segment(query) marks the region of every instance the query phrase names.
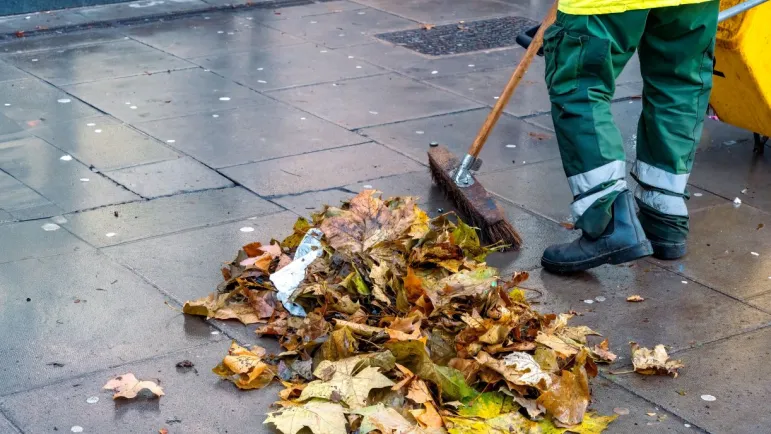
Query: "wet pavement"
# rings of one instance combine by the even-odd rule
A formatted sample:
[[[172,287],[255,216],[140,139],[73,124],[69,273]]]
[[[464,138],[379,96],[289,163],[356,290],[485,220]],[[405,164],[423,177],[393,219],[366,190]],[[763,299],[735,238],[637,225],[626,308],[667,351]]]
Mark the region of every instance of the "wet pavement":
[[[220,280],[219,264],[229,261],[243,243],[287,236],[294,220],[326,203],[334,204],[370,187],[391,195],[415,195],[432,216],[451,207],[428,177],[425,154],[431,141],[447,144],[456,154],[463,154],[524,50],[509,46],[432,57],[385,41],[378,35],[401,31],[421,32],[424,24],[453,25],[497,18],[540,19],[549,3],[535,0],[419,0],[295,1],[296,6],[225,7],[242,1],[177,0],[165,2],[138,2],[0,19],[0,34],[25,26],[40,35],[0,41],[0,307],[0,355],[0,433],[99,432],[241,433],[271,431],[260,423],[276,391],[238,391],[209,372],[234,339],[275,349],[274,341],[257,339],[253,327],[183,316],[178,310],[184,301],[208,294]],[[610,415],[618,407],[630,409],[609,427],[612,433],[767,433],[771,388],[763,375],[771,343],[771,155],[753,155],[752,133],[708,119],[690,185],[692,222],[691,253],[680,261],[644,260],[622,266],[606,266],[572,277],[553,276],[540,269],[539,256],[547,245],[571,240],[577,235],[560,224],[568,222],[570,194],[561,168],[543,77],[543,59],[538,57],[482,153],[481,182],[494,193],[526,241],[522,251],[490,256],[490,262],[508,273],[525,269],[532,274],[524,288],[542,312],[579,312],[578,321],[604,333],[621,359],[595,381],[593,408]],[[622,131],[629,161],[634,159],[641,87],[636,58],[619,78],[612,109]],[[686,366],[677,379],[621,374],[630,364],[629,340],[649,347],[664,343]],[[157,401],[115,402],[99,388],[111,377],[127,372],[160,381],[167,395]],[[179,371],[174,364],[187,358],[196,364],[195,371]],[[641,303],[625,302],[634,293],[647,299]],[[45,26],[83,26],[47,32]],[[474,35],[452,36],[461,43]]]

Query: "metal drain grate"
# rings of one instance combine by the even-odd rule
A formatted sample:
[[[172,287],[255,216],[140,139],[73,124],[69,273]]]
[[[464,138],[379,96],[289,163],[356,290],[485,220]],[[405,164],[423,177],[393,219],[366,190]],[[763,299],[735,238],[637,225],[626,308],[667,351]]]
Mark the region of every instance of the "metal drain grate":
[[[507,17],[438,26],[434,27],[428,30],[422,29],[400,31],[375,35],[380,39],[394,43],[424,54],[438,56],[456,54],[516,45],[516,36],[529,28],[539,23],[524,17],[512,16]]]

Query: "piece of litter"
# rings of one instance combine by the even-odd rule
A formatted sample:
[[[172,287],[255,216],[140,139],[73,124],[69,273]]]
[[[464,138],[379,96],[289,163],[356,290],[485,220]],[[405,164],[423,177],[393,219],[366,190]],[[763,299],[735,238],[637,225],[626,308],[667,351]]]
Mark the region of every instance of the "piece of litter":
[[[130,106],[130,109],[135,110],[137,109],[137,106]]]
[[[229,101],[230,99],[230,97],[220,97],[219,100],[222,101]]]
[[[587,304],[593,304],[594,302],[594,300],[589,299],[582,301]]]
[[[88,178],[80,178],[80,181],[83,182],[88,182],[91,180]]]
[[[363,185],[362,188],[367,189],[372,189],[373,187],[372,185],[366,184],[368,185]]]
[[[685,425],[684,423],[684,427],[689,428],[691,428],[691,425],[686,423]]]
[[[639,295],[632,295],[626,298],[626,300],[629,302],[639,302],[646,301],[644,300],[646,299]]]
[[[359,65],[358,66],[357,64],[356,69],[360,69],[363,67]]]
[[[326,53],[329,51],[325,50],[321,50],[320,53]]]
[[[11,106],[11,104],[7,103],[3,104],[7,107]]]
[[[701,395],[701,399],[709,402],[716,401],[717,398],[715,396],[706,394],[705,395]]]
[[[100,129],[95,129],[94,132],[96,133],[100,133],[103,131]]]
[[[417,134],[420,135],[424,134],[424,131],[419,130],[414,132]]]
[[[353,56],[348,56],[349,59],[353,59],[355,57]]]
[[[359,14],[357,15],[364,15],[367,13],[363,11],[361,11],[357,13]]]
[[[86,402],[90,404],[94,404],[98,402],[99,401],[99,397],[97,396],[92,396],[88,398],[87,398]]]
[[[468,67],[472,67],[472,68],[476,66],[473,64],[469,64]]]
[[[628,408],[624,408],[616,407],[618,408],[614,408],[613,412],[619,415],[628,415],[630,412]]]
[[[759,253],[755,252],[749,252],[754,256],[759,256]]]
[[[746,187],[745,189],[741,190],[741,194],[746,194],[748,190]]]
[[[292,261],[288,264],[276,272],[270,275],[270,280],[274,285],[277,291],[277,298],[281,301],[283,305],[292,315],[305,317],[306,313],[303,307],[293,302],[292,294],[303,279],[305,279],[306,269],[313,261],[324,253],[320,240],[325,235],[320,229],[313,228],[308,230],[298,246]]]
[[[379,113],[376,111],[369,111],[369,113],[373,115],[377,115]]]
[[[742,204],[742,200],[740,198],[736,197],[733,202],[735,206],[740,206]]]
[[[105,234],[106,237],[111,237],[109,238],[116,236],[117,234],[113,232],[110,232]]]
[[[71,427],[71,432],[75,433],[79,433],[83,432],[83,427],[75,425]]]
[[[90,127],[96,126],[96,124],[94,123],[87,123],[87,126]]]
[[[218,34],[224,34],[224,31],[217,31]]]
[[[723,145],[729,146],[734,145],[738,142],[734,140],[729,140],[731,141],[727,141],[723,142]]]
[[[311,24],[315,24],[319,22],[316,21],[310,21]]]
[[[651,417],[655,417],[656,415],[656,413],[654,412],[650,412],[646,413],[646,414]]]
[[[72,156],[68,155],[64,155],[60,157],[60,160],[65,161],[70,161],[72,160]]]
[[[342,34],[342,33],[337,36],[342,37],[346,36],[344,35],[346,34]]]
[[[55,231],[59,229],[60,227],[59,225],[52,223],[47,223],[41,226],[41,228],[45,231]]]
[[[50,219],[55,223],[60,224],[62,224],[67,223],[67,219],[62,216],[55,216]]]
[[[58,99],[57,102],[64,104],[72,102],[71,101],[71,99],[67,98],[61,98],[63,99]]]
[[[171,139],[170,139],[165,142],[169,143],[175,143],[175,140]]]
[[[495,96],[494,99],[497,100],[499,99],[499,96]]]
[[[213,114],[212,116],[213,118],[217,118],[220,116],[217,114]]]
[[[258,80],[258,83],[265,84],[267,84],[267,81],[263,80]]]
[[[506,148],[516,148],[516,145],[512,144],[508,144],[507,143]]]
[[[300,120],[306,120],[306,118],[305,117],[301,117]]]
[[[265,69],[261,67],[256,69],[259,71],[263,71]]]
[[[32,62],[38,62],[38,60],[36,57],[35,59],[31,59]]]
[[[606,301],[606,297],[602,296],[599,296],[594,299],[599,302],[603,302]]]
[[[701,197],[704,195],[701,193],[697,193],[699,192],[693,194],[695,195],[693,196],[697,197]]]
[[[127,105],[131,105],[131,102],[126,102],[123,104]]]
[[[244,227],[240,228],[240,231],[245,233],[252,232],[255,230],[253,227],[247,226],[248,227]]]
[[[682,281],[680,282],[684,284],[685,284],[689,283],[688,282],[684,280]]]
[[[430,73],[433,75],[438,74],[438,71],[435,70]]]
[[[211,335],[218,335],[221,333],[218,331],[213,331],[212,330]]]

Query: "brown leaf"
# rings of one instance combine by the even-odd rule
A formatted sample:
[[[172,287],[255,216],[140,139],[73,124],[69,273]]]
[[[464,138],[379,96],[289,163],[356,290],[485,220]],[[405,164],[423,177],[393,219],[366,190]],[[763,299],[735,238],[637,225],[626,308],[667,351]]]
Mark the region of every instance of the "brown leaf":
[[[529,136],[535,139],[540,140],[547,140],[552,138],[553,136],[549,134],[536,132],[529,132]]]
[[[281,381],[285,388],[279,392],[279,397],[285,401],[289,401],[297,399],[300,395],[302,391],[306,386],[306,384],[295,384]]]
[[[617,355],[610,351],[609,347],[609,343],[608,339],[604,339],[600,344],[595,345],[592,351],[592,354],[598,362],[606,362],[611,363],[617,359]]]
[[[146,390],[150,392],[155,397],[159,397],[164,395],[162,388],[152,381],[140,381],[131,373],[127,373],[114,378],[107,382],[103,387],[103,389],[112,390],[114,391],[113,399],[123,398],[128,399],[132,399],[138,396],[141,391]]]
[[[540,395],[537,401],[538,405],[546,410],[553,418],[556,426],[569,427],[582,423],[590,398],[590,392],[587,373],[584,367],[587,356],[586,351],[582,351],[576,358],[575,367],[571,370],[563,370],[561,374],[547,391]]]
[[[221,363],[211,370],[216,374],[234,383],[240,389],[257,389],[262,388],[270,384],[276,374],[275,368],[263,362],[262,359],[265,354],[265,350],[258,346],[253,346],[251,351],[233,342],[228,352]]]
[[[679,360],[670,360],[665,348],[663,345],[656,345],[654,349],[642,348],[635,342],[631,342],[632,360],[635,372],[645,375],[671,375],[676,378],[678,374],[677,370],[686,366]]]
[[[541,344],[555,351],[560,358],[568,358],[578,354],[579,350],[574,346],[567,343],[556,335],[548,335],[539,331],[536,337],[536,342]]]
[[[205,297],[195,300],[185,302],[182,309],[183,313],[202,316],[224,320],[229,319],[237,319],[244,324],[251,324],[260,322],[260,316],[256,313],[251,305],[244,301],[236,301],[234,298],[238,291],[221,294],[213,293]]]
[[[434,24],[425,23],[421,23],[420,26],[421,29],[426,30],[430,30],[436,27],[435,26]]]
[[[639,295],[632,295],[626,298],[626,300],[629,302],[639,302],[646,301],[644,300],[646,299]]]
[[[159,434],[167,434],[169,433],[168,429],[164,428],[160,428],[162,429],[159,429]]]
[[[423,428],[442,428],[444,425],[441,417],[434,406],[431,402],[424,402],[424,409],[409,410],[413,416]]]
[[[507,381],[516,385],[536,387],[540,390],[546,390],[551,384],[551,378],[549,374],[542,371],[539,365],[529,354],[521,352],[509,354],[504,360],[497,360],[485,352],[481,351],[477,355],[475,359],[483,366],[487,367],[501,374]]]
[[[423,380],[415,377],[409,385],[408,389],[407,398],[419,404],[425,403],[430,401],[432,402],[434,401],[427,385]]]

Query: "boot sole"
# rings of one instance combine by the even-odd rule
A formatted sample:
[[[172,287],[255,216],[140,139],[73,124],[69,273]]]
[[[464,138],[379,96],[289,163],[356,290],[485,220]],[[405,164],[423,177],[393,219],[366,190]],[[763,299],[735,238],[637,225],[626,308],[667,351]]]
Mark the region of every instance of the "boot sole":
[[[616,265],[653,255],[653,249],[650,242],[646,240],[637,245],[605,254],[585,261],[570,263],[557,263],[549,261],[543,258],[541,262],[542,266],[549,271],[560,274],[568,274],[588,270],[606,264]]]
[[[687,244],[666,244],[651,242],[653,250],[653,257],[657,259],[664,260],[674,260],[679,259],[686,255],[687,251]]]

